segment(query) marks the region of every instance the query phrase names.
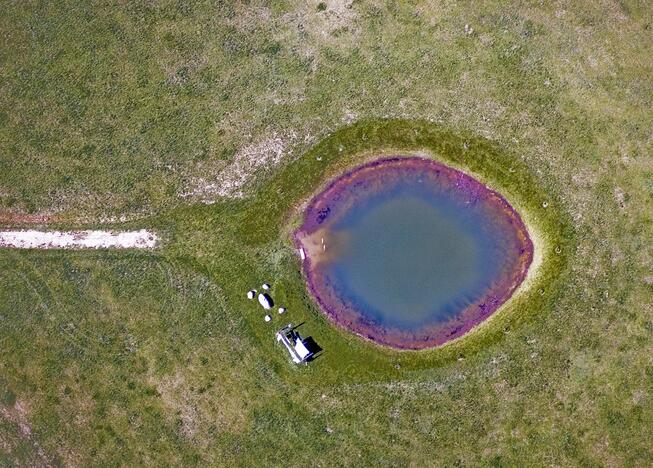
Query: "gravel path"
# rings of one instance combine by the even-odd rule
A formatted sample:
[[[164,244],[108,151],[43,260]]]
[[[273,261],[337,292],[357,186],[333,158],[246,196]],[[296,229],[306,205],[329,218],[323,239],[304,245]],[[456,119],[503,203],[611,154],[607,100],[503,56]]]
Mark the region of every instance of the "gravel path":
[[[21,230],[17,231],[0,231],[0,248],[39,249],[89,249],[112,248],[125,249],[129,248],[142,249],[150,249],[155,247],[159,239],[155,233],[147,230],[116,232],[96,230],[74,231],[52,231]]]

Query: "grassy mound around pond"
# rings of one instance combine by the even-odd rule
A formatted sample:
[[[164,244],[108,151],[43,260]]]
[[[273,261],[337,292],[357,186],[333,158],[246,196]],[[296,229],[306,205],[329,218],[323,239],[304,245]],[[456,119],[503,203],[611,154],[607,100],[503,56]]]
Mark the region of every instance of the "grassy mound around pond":
[[[555,191],[544,188],[532,174],[512,156],[507,156],[482,139],[457,136],[432,123],[389,120],[361,122],[336,132],[307,153],[261,183],[250,201],[226,208],[214,207],[188,211],[182,209],[172,217],[179,221],[172,229],[179,244],[173,244],[169,249],[184,256],[191,252],[206,265],[206,271],[218,279],[232,308],[237,311],[248,307],[243,292],[265,279],[273,280],[292,313],[282,318],[305,324],[303,329],[315,335],[325,349],[325,356],[304,373],[311,378],[317,371],[323,379],[339,382],[348,378],[340,372],[342,362],[359,369],[356,378],[378,379],[380,373],[395,369],[397,364],[406,370],[413,370],[472,353],[502,338],[513,324],[551,306],[566,283],[565,269],[566,255],[573,247],[574,236],[567,216],[557,203]],[[504,307],[470,333],[442,348],[415,353],[399,353],[361,340],[329,323],[307,294],[305,284],[299,272],[299,259],[291,240],[291,232],[297,225],[306,201],[327,182],[347,169],[371,159],[394,154],[417,154],[435,159],[469,173],[504,195],[523,217],[533,238],[536,258],[524,284]],[[286,359],[282,353],[275,353],[270,341],[271,329],[257,313],[246,313],[246,318],[262,347],[280,365]],[[233,245],[227,252],[218,245]],[[207,219],[206,224],[198,225],[203,217]],[[225,233],[228,243],[218,233]]]

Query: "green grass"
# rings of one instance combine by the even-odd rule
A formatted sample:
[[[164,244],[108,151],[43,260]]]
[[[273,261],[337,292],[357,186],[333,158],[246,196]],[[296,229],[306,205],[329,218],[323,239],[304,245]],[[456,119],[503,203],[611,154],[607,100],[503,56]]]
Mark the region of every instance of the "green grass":
[[[340,368],[344,365],[360,368],[359,374],[376,380],[380,372],[395,372],[393,366],[399,364],[407,371],[455,358],[462,354],[473,352],[502,337],[511,322],[552,303],[565,285],[565,258],[572,249],[574,236],[565,214],[556,208],[555,195],[549,191],[547,199],[551,206],[543,209],[541,195],[544,191],[524,166],[479,139],[457,137],[428,122],[386,121],[365,121],[337,132],[322,142],[300,159],[286,166],[275,177],[265,180],[250,202],[242,202],[237,206],[183,209],[161,217],[161,227],[174,238],[166,254],[181,261],[191,253],[200,268],[220,281],[232,310],[251,310],[242,292],[266,278],[272,278],[281,291],[283,302],[296,311],[292,319],[301,322],[306,320],[326,347],[337,351],[337,356],[315,366],[323,380],[341,379]],[[337,331],[319,314],[306,292],[299,270],[299,262],[290,240],[290,232],[300,216],[296,208],[332,176],[355,164],[387,152],[430,154],[440,160],[471,171],[496,188],[500,188],[523,213],[539,235],[538,247],[545,259],[533,284],[510,305],[509,309],[471,337],[434,352],[404,353],[391,352]],[[270,338],[270,328],[255,314],[249,316],[253,328],[262,342]],[[325,372],[324,366],[335,367],[334,372]]]
[[[651,256],[653,184],[651,149],[653,74],[650,6],[638,2],[550,5],[485,2],[465,5],[355,1],[350,7],[318,1],[308,4],[129,3],[125,6],[60,2],[56,5],[7,3],[0,24],[0,213],[58,213],[57,228],[102,226],[102,217],[126,214],[133,219],[121,228],[156,228],[166,237],[164,249],[151,253],[0,251],[0,464],[153,465],[280,465],[286,460],[324,465],[576,465],[649,466],[653,460],[648,428],[653,420],[653,260]],[[297,221],[299,205],[334,175],[373,156],[395,152],[425,154],[469,172],[505,195],[539,235],[544,262],[532,285],[477,331],[443,348],[421,352],[400,352],[375,346],[329,324],[307,295],[288,234]],[[198,177],[212,181],[242,150],[276,138],[283,142],[284,161],[259,167],[243,187],[245,197],[203,206],[179,197]],[[275,297],[289,308],[287,317],[322,344],[325,354],[308,367],[294,368],[273,341],[272,330],[244,292],[265,280],[273,281]]]

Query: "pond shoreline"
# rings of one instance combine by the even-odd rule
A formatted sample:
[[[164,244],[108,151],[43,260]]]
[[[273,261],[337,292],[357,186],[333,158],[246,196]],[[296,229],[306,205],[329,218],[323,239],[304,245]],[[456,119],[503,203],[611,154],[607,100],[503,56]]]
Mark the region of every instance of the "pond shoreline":
[[[500,307],[507,303],[527,278],[534,258],[534,245],[526,225],[518,213],[503,196],[467,174],[429,158],[400,156],[393,156],[374,160],[349,170],[329,182],[319,194],[313,197],[306,207],[302,225],[291,234],[296,248],[304,250],[303,275],[310,294],[332,323],[376,343],[398,349],[426,349],[440,346],[463,336],[493,315]],[[382,174],[386,170],[404,166],[427,171],[434,171],[461,196],[468,197],[473,204],[479,201],[490,206],[507,219],[513,227],[520,250],[516,268],[491,289],[483,298],[470,305],[456,315],[455,320],[426,326],[417,333],[413,330],[404,330],[394,327],[385,327],[368,318],[337,296],[331,288],[320,279],[320,264],[325,254],[319,246],[320,230],[337,205],[339,211],[345,198],[343,192],[352,184],[361,184],[361,174],[365,172]]]

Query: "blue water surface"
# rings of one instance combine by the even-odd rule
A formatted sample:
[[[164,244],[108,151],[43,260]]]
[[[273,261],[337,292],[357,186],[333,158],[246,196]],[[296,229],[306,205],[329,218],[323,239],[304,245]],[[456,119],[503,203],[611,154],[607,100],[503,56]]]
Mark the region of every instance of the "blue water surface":
[[[483,296],[504,267],[508,246],[504,232],[494,223],[482,204],[452,196],[446,191],[412,178],[408,178],[359,201],[336,223],[330,227],[324,238],[326,249],[332,244],[339,246],[324,267],[327,280],[339,296],[372,321],[381,325],[408,330],[416,330],[424,325],[447,321],[466,307]]]

